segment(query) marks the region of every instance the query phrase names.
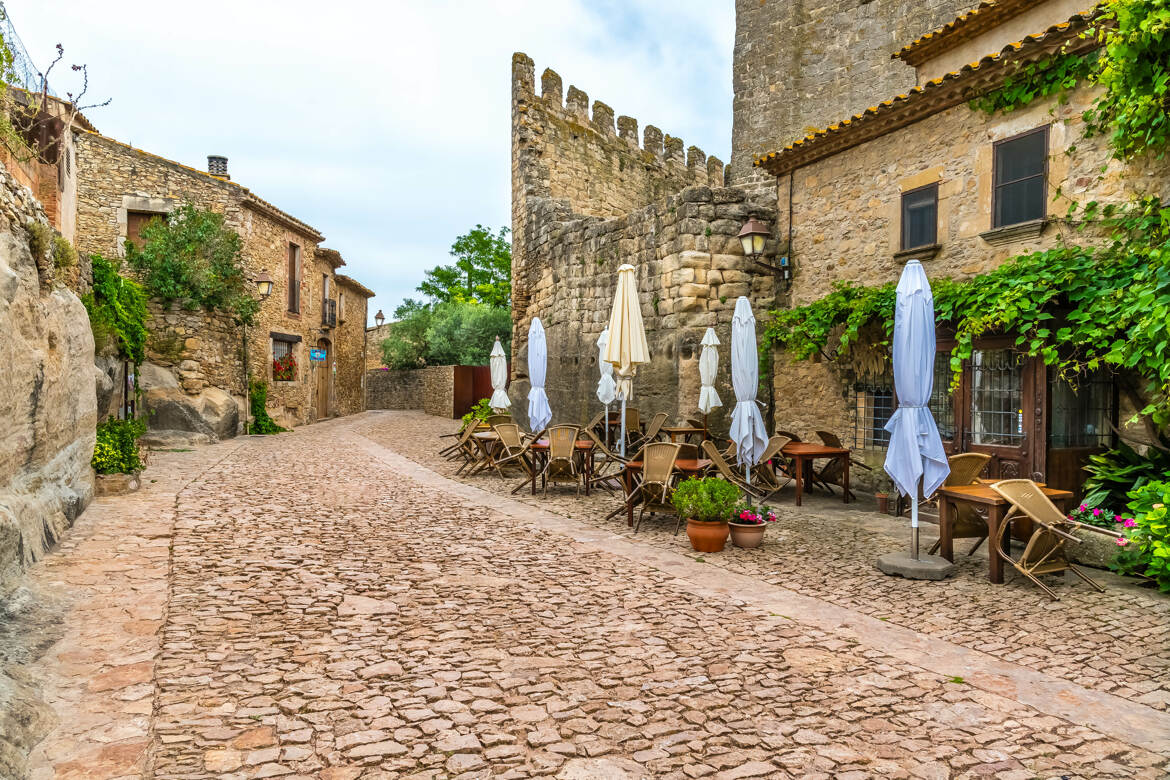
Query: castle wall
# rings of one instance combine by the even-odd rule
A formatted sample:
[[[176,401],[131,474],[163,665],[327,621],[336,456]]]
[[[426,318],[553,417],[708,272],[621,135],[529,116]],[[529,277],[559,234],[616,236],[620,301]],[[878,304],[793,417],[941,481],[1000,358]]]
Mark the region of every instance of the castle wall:
[[[733,115],[732,154],[728,169],[728,183],[737,186],[770,185],[770,178],[752,169],[753,156],[775,150],[806,134],[812,128],[822,128],[915,86],[915,70],[890,57],[903,46],[978,4],[970,0],[847,0],[816,6],[801,0],[736,0],[736,32],[733,61]]]

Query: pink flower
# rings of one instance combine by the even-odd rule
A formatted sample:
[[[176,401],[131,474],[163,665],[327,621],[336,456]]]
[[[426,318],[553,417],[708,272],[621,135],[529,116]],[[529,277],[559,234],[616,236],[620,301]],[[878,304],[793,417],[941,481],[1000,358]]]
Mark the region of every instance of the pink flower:
[[[1114,521],[1118,523],[1122,523],[1123,519],[1120,515],[1115,515],[1114,517]]]
[[[1126,518],[1123,522],[1124,527],[1128,528],[1132,528],[1136,526],[1136,520],[1133,518]]]
[[[1129,542],[1125,537],[1121,537],[1116,539],[1117,546],[1126,546]]]
[[[1087,511],[1087,509],[1086,505],[1082,504],[1078,507],[1078,511],[1081,512]]]
[[[1101,509],[1099,508],[1095,508],[1091,511],[1095,517],[1099,517],[1101,514]]]

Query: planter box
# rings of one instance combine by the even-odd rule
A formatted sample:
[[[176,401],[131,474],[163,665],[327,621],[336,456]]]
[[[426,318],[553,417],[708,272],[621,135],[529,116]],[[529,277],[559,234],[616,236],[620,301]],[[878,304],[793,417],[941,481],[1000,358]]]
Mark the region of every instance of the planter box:
[[[140,474],[97,474],[95,482],[95,492],[97,496],[117,496],[136,492],[141,486]]]
[[[1101,569],[1109,569],[1109,563],[1116,555],[1120,548],[1112,538],[1091,532],[1079,530],[1075,533],[1081,540],[1080,544],[1070,544],[1066,546],[1070,560],[1074,563]]]

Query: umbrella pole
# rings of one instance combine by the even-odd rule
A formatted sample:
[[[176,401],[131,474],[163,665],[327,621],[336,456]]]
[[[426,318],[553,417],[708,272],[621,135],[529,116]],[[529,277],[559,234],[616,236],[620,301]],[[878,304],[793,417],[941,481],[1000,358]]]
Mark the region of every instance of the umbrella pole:
[[[626,455],[626,400],[623,395],[621,403],[621,424],[620,455],[624,458]]]
[[[919,560],[919,502],[918,495],[919,489],[916,481],[911,507],[911,559],[916,561]]]
[[[606,446],[609,447],[609,440],[608,436],[610,428],[609,417],[609,406],[608,402],[605,406],[604,429],[604,433],[603,433]]]
[[[750,463],[745,463],[745,481],[750,489],[750,474],[751,470]],[[746,498],[748,506],[752,506],[752,497],[750,492],[745,491]]]
[[[705,441],[709,438],[708,425],[708,413],[704,413],[704,417],[703,421],[704,423],[704,427],[703,440]]]

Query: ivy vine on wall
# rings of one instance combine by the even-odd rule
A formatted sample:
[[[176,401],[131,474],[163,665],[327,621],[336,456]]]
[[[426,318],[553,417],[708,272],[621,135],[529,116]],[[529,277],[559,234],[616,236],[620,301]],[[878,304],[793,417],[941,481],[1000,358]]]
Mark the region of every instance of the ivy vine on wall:
[[[100,255],[92,255],[93,289],[82,298],[88,313],[96,345],[100,345],[112,336],[116,338],[119,353],[137,366],[144,362],[147,333],[147,296],[139,284],[120,275],[115,265]]]

